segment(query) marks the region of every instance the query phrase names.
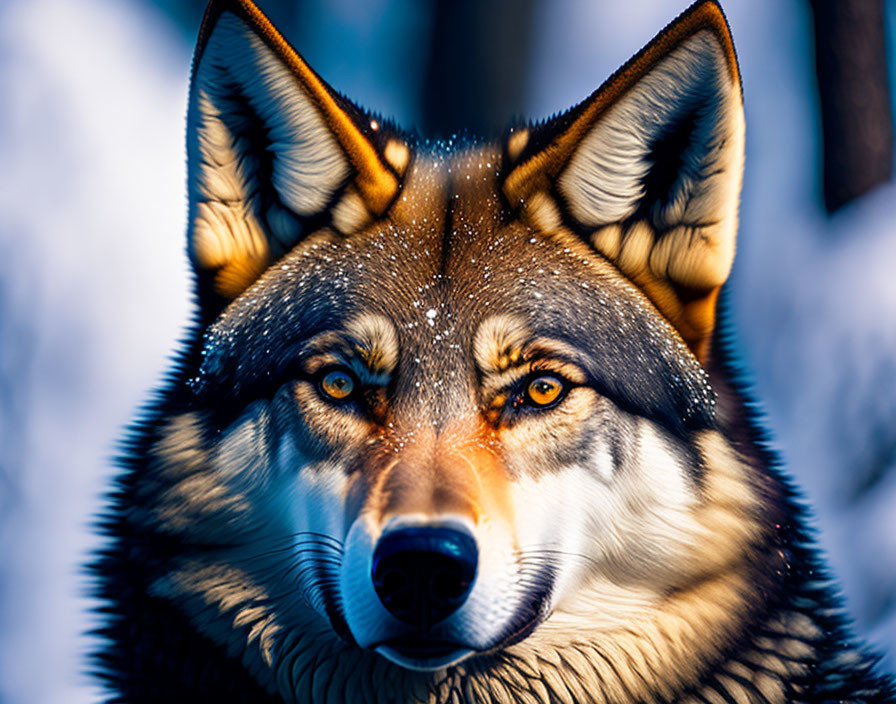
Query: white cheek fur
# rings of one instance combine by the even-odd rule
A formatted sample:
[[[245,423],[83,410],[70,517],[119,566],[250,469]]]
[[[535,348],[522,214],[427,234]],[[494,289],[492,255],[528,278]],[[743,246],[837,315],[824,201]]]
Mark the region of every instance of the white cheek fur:
[[[347,474],[340,467],[321,467],[307,462],[300,452],[288,443],[284,443],[284,447],[279,454],[281,465],[290,468],[294,478],[289,483],[290,488],[289,495],[290,513],[295,532],[312,532],[329,536],[341,542],[345,537],[345,509],[348,480]]]
[[[697,499],[685,465],[675,455],[671,446],[647,420],[636,423],[638,447],[626,465],[616,468],[606,442],[597,442],[588,466],[577,465],[524,478],[513,485],[513,499],[517,517],[515,529],[521,551],[547,551],[557,568],[552,606],[560,611],[581,600],[605,595],[605,609],[640,607],[659,595],[676,571],[676,560],[684,555],[698,529],[691,512]]]

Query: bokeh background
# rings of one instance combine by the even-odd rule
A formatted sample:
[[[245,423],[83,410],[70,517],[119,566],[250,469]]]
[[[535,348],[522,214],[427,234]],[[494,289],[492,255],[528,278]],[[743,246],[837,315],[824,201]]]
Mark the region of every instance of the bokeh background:
[[[0,703],[95,702],[99,693],[82,673],[88,640],[80,634],[91,625],[79,567],[96,542],[88,527],[111,475],[116,438],[160,375],[189,317],[189,283],[183,236],[186,210],[183,132],[191,51],[203,9],[200,0],[0,0]],[[744,363],[750,369],[780,451],[814,509],[820,539],[841,582],[859,632],[878,646],[891,669],[896,669],[896,184],[892,183],[892,84],[886,69],[896,43],[896,0],[724,0],[742,65],[748,132],[739,251],[730,289],[731,314]],[[259,3],[323,77],[361,104],[434,137],[465,125],[489,133],[515,114],[543,118],[580,100],[684,8],[684,0],[328,0],[263,0]]]

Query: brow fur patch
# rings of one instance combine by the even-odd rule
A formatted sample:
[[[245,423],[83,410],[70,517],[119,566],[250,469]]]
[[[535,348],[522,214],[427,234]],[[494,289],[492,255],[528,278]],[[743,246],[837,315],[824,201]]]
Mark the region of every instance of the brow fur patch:
[[[530,330],[519,317],[510,315],[498,315],[486,319],[480,326],[474,339],[474,357],[483,377],[481,382],[484,395],[489,396],[510,385],[536,370],[552,371],[577,384],[585,384],[586,377],[580,368],[568,360],[579,356],[574,349],[561,341],[544,337],[532,337]]]
[[[350,366],[364,383],[382,386],[387,384],[390,376],[397,366],[399,355],[398,337],[394,327],[390,321],[381,315],[365,314],[350,320],[342,332],[328,331],[313,338],[303,347],[302,354],[305,358],[303,365],[305,372],[312,375],[329,365],[344,364]]]
[[[528,326],[518,316],[506,315],[497,315],[485,319],[480,325],[474,338],[473,353],[478,368],[484,373],[501,373],[517,363],[525,343],[532,336]]]

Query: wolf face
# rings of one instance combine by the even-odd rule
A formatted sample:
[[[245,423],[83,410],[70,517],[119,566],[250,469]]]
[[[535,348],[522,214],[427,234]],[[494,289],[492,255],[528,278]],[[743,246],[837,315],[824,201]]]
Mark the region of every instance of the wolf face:
[[[139,609],[175,608],[180,625],[249,674],[249,681],[283,701],[671,701],[721,688],[737,701],[755,701],[743,679],[767,701],[787,701],[792,677],[807,676],[824,628],[796,609],[773,610],[794,559],[794,512],[731,382],[717,331],[718,295],[732,264],[743,159],[744,122],[738,68],[724,16],[713,1],[694,5],[582,104],[548,123],[510,128],[499,143],[430,144],[415,142],[330,90],[248,0],[211,3],[200,34],[189,103],[189,252],[196,274],[200,319],[168,389],[136,432],[133,456],[106,527],[131,558],[113,552],[100,567],[117,620],[106,633],[127,651],[119,631],[133,607],[114,588],[124,582],[141,594]],[[706,679],[736,652],[759,668],[720,684]],[[764,648],[750,640],[753,622],[788,639]],[[140,675],[110,675],[120,691],[148,686],[147,664]],[[199,676],[182,676],[167,692],[200,691]]]

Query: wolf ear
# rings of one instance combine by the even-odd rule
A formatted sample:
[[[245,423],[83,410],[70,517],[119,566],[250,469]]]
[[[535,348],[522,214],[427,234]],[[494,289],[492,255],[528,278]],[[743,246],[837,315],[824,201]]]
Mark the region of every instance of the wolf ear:
[[[215,316],[220,308],[247,288],[277,258],[292,248],[311,228],[329,224],[337,231],[347,235],[384,212],[394,198],[409,157],[408,147],[328,87],[249,0],[212,0],[204,18],[194,60],[188,111],[188,176],[189,198],[188,251],[197,274],[199,298],[203,316]]]
[[[728,277],[734,254],[744,151],[743,101],[736,56],[725,18],[716,2],[704,1],[694,4],[578,107],[546,124],[510,134],[506,147],[509,158],[517,158],[503,186],[511,204],[520,204],[538,229],[568,227],[583,237],[645,293],[674,326],[702,362],[708,358],[719,289]]]

